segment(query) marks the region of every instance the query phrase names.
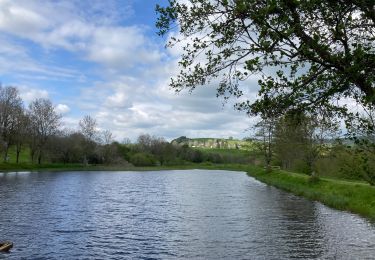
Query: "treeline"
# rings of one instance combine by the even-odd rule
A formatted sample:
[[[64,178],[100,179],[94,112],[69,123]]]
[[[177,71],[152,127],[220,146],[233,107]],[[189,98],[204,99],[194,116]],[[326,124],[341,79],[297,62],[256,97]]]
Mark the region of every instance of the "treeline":
[[[116,157],[116,147],[113,143],[112,134],[108,131],[97,131],[97,123],[92,117],[86,116],[79,122],[79,130],[75,130],[63,129],[62,118],[50,100],[45,98],[38,98],[34,100],[26,107],[17,88],[9,86],[6,87],[0,86],[0,151],[4,162],[10,162],[9,153],[10,149],[15,148],[15,162],[19,164],[21,153],[27,151],[29,155],[29,162],[41,164],[45,162],[80,163],[111,163],[119,158]]]
[[[226,154],[215,152],[211,152],[208,150],[202,150],[190,148],[187,144],[171,143],[160,137],[144,134],[139,136],[136,143],[118,144],[118,149],[121,153],[122,157],[135,166],[151,166],[160,165],[164,166],[173,165],[183,165],[189,163],[200,163],[204,162],[217,164],[222,163],[248,163],[250,158],[246,155],[236,154]]]
[[[375,114],[374,109],[370,110],[365,110],[362,116],[358,120],[350,122],[350,128],[346,129],[344,134],[340,131],[341,127],[340,122],[334,113],[322,110],[312,113],[297,111],[292,111],[278,117],[264,117],[255,126],[256,131],[255,138],[258,142],[259,149],[263,155],[265,167],[270,170],[276,166],[286,170],[306,173],[316,178],[319,176],[329,176],[333,177],[364,180],[368,182],[372,185],[375,185]]]
[[[79,122],[77,129],[73,130],[65,128],[62,123],[62,117],[49,99],[41,98],[35,99],[26,107],[17,88],[8,86],[4,87],[0,86],[0,152],[4,163],[12,161],[20,164],[20,156],[26,154],[28,162],[40,164],[45,163],[82,164],[86,165],[91,164],[123,165],[130,163],[137,166],[178,165],[189,163],[211,162],[216,163],[246,163],[246,157],[242,156],[205,152],[190,148],[186,145],[171,144],[163,138],[144,134],[139,136],[135,144],[128,141],[121,143],[115,142],[112,134],[109,130],[99,131],[96,119],[88,115],[84,116]],[[15,158],[10,159],[10,149],[15,150]],[[24,163],[26,158],[22,158]]]

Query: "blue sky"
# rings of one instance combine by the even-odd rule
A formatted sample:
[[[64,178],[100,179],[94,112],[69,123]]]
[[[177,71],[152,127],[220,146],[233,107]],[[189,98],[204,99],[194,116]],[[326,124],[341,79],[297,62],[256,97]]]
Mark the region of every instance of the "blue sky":
[[[157,3],[165,5],[167,1],[143,0],[0,0],[0,80],[3,85],[11,85],[19,87],[22,96],[26,103],[38,97],[50,98],[64,117],[64,125],[72,129],[76,128],[80,119],[87,114],[96,118],[99,124],[99,128],[111,130],[119,141],[125,137],[135,140],[139,134],[148,133],[171,139],[184,135],[191,137],[227,137],[232,136],[241,138],[247,135],[245,131],[250,125],[250,120],[244,115],[234,110],[231,104],[223,106],[222,101],[215,96],[215,84],[199,88],[191,94],[184,92],[177,95],[168,87],[169,79],[178,72],[177,63],[181,48],[164,49],[167,39],[156,35],[157,30],[154,26],[156,19],[155,7]]]

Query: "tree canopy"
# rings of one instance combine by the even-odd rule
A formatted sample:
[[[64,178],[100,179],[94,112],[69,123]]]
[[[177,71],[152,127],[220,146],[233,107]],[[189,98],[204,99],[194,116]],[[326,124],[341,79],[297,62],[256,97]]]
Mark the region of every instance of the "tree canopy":
[[[314,0],[301,1],[293,0],[195,0],[183,1],[169,0],[169,5],[165,7],[157,6],[159,16],[156,24],[160,35],[171,35],[168,46],[183,45],[183,53],[179,62],[180,72],[171,82],[171,86],[177,91],[184,89],[192,90],[196,87],[207,83],[216,78],[220,79],[217,93],[226,98],[230,96],[243,97],[250,86],[240,83],[254,75],[258,77],[259,97],[255,102],[246,101],[238,104],[238,108],[246,111],[250,114],[261,114],[265,111],[285,111],[291,109],[311,109],[324,106],[347,114],[343,100],[351,99],[366,107],[375,104],[375,2],[370,0],[338,0],[334,1]],[[173,37],[178,30],[178,36]]]

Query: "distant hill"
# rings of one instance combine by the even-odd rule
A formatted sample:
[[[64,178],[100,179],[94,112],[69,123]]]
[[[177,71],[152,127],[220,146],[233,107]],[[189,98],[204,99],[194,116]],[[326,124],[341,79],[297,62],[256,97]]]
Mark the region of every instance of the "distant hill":
[[[171,141],[172,144],[179,145],[187,145],[190,147],[194,148],[217,149],[229,149],[248,150],[252,150],[254,149],[254,145],[253,141],[249,140],[242,140],[230,138],[226,139],[220,138],[187,138],[186,136],[182,136],[180,137],[175,139]]]

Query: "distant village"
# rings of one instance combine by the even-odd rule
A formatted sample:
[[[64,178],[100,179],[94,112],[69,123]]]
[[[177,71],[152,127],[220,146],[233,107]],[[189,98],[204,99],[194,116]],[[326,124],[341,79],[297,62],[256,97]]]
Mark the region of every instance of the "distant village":
[[[188,145],[189,147],[196,148],[201,148],[222,149],[241,149],[242,147],[242,143],[245,141],[238,140],[232,139],[234,138],[225,139],[209,138],[205,138],[191,139],[184,136],[172,140],[172,144],[177,145]]]

